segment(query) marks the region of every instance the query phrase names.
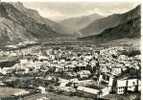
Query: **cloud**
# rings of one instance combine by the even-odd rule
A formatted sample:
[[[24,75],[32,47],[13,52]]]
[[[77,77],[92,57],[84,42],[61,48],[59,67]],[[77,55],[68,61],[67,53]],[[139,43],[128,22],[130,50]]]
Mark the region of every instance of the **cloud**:
[[[97,8],[92,9],[94,10],[88,10],[87,12],[88,14],[92,14],[96,13],[100,15],[105,16],[104,14],[106,13],[101,9]]]
[[[60,20],[66,17],[66,15],[65,15],[59,11],[57,11],[52,9],[40,8],[36,8],[36,9],[39,13],[41,16],[46,17],[52,20]]]
[[[105,3],[102,4],[96,5],[96,7],[87,11],[87,13],[91,14],[95,13],[99,14],[103,16],[108,16],[112,14],[119,14],[124,13],[134,8],[139,4],[137,3],[119,3],[121,4],[113,3],[106,3],[106,6]]]
[[[37,11],[41,14],[40,15],[48,18],[54,21],[66,19],[70,17],[74,17],[88,15],[96,13],[102,15],[102,16],[106,16],[116,13],[122,13],[127,11],[133,8],[138,4],[136,3],[130,3],[128,2],[124,3],[112,2],[96,3],[98,2],[93,3],[89,2],[75,3],[63,2],[65,3],[61,2],[63,3],[57,2],[51,2],[53,3],[49,2],[24,2],[24,5],[29,8],[39,10]]]
[[[130,9],[123,8],[125,9],[120,9],[118,8],[106,10],[101,9],[97,8],[95,8],[91,11],[88,12],[91,13],[91,14],[97,12],[95,13],[99,14],[103,16],[107,16],[113,14],[115,14],[118,13],[116,14],[123,13],[129,10]]]

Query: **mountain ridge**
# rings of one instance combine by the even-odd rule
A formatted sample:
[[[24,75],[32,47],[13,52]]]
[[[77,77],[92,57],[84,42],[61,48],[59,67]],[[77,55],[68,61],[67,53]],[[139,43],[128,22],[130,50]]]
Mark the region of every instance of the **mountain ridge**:
[[[98,14],[94,13],[94,14],[87,15],[75,17],[70,17],[72,18],[65,19],[59,22],[62,26],[70,30],[69,31],[69,32],[74,33],[76,34],[79,30],[85,27],[89,24],[93,22],[91,21],[95,21],[95,20],[103,18],[104,17]]]
[[[122,18],[120,19],[122,19],[118,25],[116,26],[111,27],[104,30],[103,30],[100,34],[96,35],[97,34],[89,36],[80,38],[78,39],[85,40],[93,40],[100,43],[101,42],[107,42],[107,41],[119,39],[124,38],[140,38],[141,36],[140,32],[141,30],[141,19],[140,10],[141,6],[140,5],[135,8],[131,10],[130,11],[123,14],[122,13]]]
[[[67,33],[63,27],[58,23],[48,19],[49,18],[46,18],[42,16],[38,13],[38,11],[28,8],[24,7],[23,3],[19,2],[15,3],[12,3],[13,5],[14,6],[20,10],[22,12],[26,13],[26,14],[34,19],[40,23],[45,24],[52,28],[52,29],[58,33],[62,34],[63,35],[67,35]]]
[[[84,28],[79,31],[82,35],[84,37],[92,35],[98,35],[99,34],[106,29],[117,26],[118,25],[125,20],[126,20],[127,17],[126,16],[131,14],[127,14],[130,13],[134,12],[133,11],[133,10],[134,9],[131,10],[127,12],[120,14],[114,14],[101,19],[95,21],[91,23],[91,24]],[[133,12],[131,12],[130,11],[132,11]]]
[[[44,21],[40,19],[44,19],[34,10],[30,10],[26,8],[21,4],[19,4],[15,5],[20,7],[18,8],[16,8],[13,4],[5,2],[1,2],[0,5],[0,22],[1,20],[0,27],[0,40],[1,44],[13,43],[17,42],[16,43],[27,40],[28,41],[32,41],[30,40],[37,41],[46,40],[51,37],[55,37],[66,36],[63,34],[59,33],[53,29],[52,30],[52,26],[48,25],[48,23],[44,23]],[[35,17],[30,17],[33,16],[27,13],[28,12],[34,12],[30,14],[32,14],[34,13],[37,18]],[[37,20],[39,16],[39,20],[37,22],[36,18]],[[23,11],[24,9],[25,11],[25,12]],[[47,20],[46,18],[45,20]],[[52,24],[52,21],[51,22]]]

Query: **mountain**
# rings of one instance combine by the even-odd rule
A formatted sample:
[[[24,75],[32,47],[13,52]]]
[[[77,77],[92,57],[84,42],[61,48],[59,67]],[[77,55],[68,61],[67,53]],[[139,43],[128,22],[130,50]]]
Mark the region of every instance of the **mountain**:
[[[64,28],[65,27],[63,27],[58,23],[48,19],[49,18],[45,18],[41,16],[40,15],[36,10],[31,9],[24,7],[23,3],[19,2],[15,3],[11,3],[12,5],[20,11],[24,13],[28,16],[36,20],[38,23],[45,24],[48,26],[49,26],[55,31],[58,33],[65,35],[67,34],[67,33]]]
[[[106,29],[111,28],[117,26],[122,23],[125,19],[124,18],[126,17],[123,17],[127,14],[126,13],[124,14],[114,14],[104,18],[97,20],[96,20],[90,24],[86,27],[82,29],[79,31],[83,36],[84,38],[84,36],[88,36],[98,34],[105,30]]]
[[[84,36],[89,36],[94,34],[98,34],[104,30],[105,29],[118,25],[121,19],[120,20],[120,15],[118,14],[113,14],[115,15],[108,16],[108,17],[93,21],[93,22],[86,27],[81,29],[79,32]]]
[[[98,14],[91,14],[93,15],[83,16],[70,18],[63,20],[59,22],[62,26],[66,28],[69,33],[76,33],[77,32],[88,25],[92,22],[98,19],[100,19],[104,17]]]
[[[117,16],[120,16],[119,20],[121,21],[117,20],[113,22],[109,22],[111,23],[115,23],[118,24],[104,30],[99,34],[94,35],[81,38],[79,39],[84,40],[93,40],[100,43],[103,42],[111,41],[113,40],[127,38],[140,38],[141,36],[141,13],[140,11],[141,7],[140,5],[130,11],[123,14]],[[111,16],[110,15],[107,19],[110,17],[116,16],[114,15]]]
[[[26,41],[42,41],[46,40],[51,37],[59,37],[64,35],[59,33],[51,26],[55,24],[57,24],[47,19],[42,18],[36,11],[29,9],[25,8],[21,3],[15,3],[17,4],[11,3],[1,2],[0,5],[0,44],[16,43]]]

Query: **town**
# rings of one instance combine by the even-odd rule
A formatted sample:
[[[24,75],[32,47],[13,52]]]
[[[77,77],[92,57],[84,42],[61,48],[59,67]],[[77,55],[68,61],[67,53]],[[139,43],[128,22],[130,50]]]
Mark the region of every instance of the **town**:
[[[122,97],[126,100],[140,100],[141,84],[141,57],[140,50],[130,47],[117,46],[115,47],[101,47],[91,46],[83,45],[85,46],[73,45],[52,45],[40,46],[36,45],[38,46],[33,46],[26,48],[11,50],[12,49],[6,50],[1,50],[0,55],[1,59],[0,60],[0,96],[1,100],[60,100],[58,99],[54,99],[50,98],[50,94],[53,93],[59,95],[74,97],[78,97],[85,98],[84,100],[94,100],[98,99],[109,100],[121,100]]]

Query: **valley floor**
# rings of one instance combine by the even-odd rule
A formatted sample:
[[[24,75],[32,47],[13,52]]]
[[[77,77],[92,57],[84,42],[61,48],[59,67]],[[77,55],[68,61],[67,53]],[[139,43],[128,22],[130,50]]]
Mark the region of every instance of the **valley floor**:
[[[66,42],[59,42],[43,43],[41,47],[41,45],[35,45],[18,49],[9,49],[0,51],[0,86],[6,88],[5,93],[0,93],[0,98],[14,98],[14,100],[18,100],[20,98],[23,100],[68,100],[91,100],[98,99],[119,100],[123,99],[124,100],[135,100],[140,98],[141,84],[141,61],[140,57],[141,55],[139,45],[136,46],[127,44],[123,45],[115,46],[110,46],[106,44],[98,45],[98,46],[93,43],[87,42],[78,41],[72,42],[64,41]],[[135,44],[138,44],[138,42],[135,42],[137,40],[133,40]],[[11,92],[13,88],[15,92]],[[129,96],[134,93],[134,96]],[[128,40],[130,43],[133,42]],[[116,43],[121,43],[120,41]]]

